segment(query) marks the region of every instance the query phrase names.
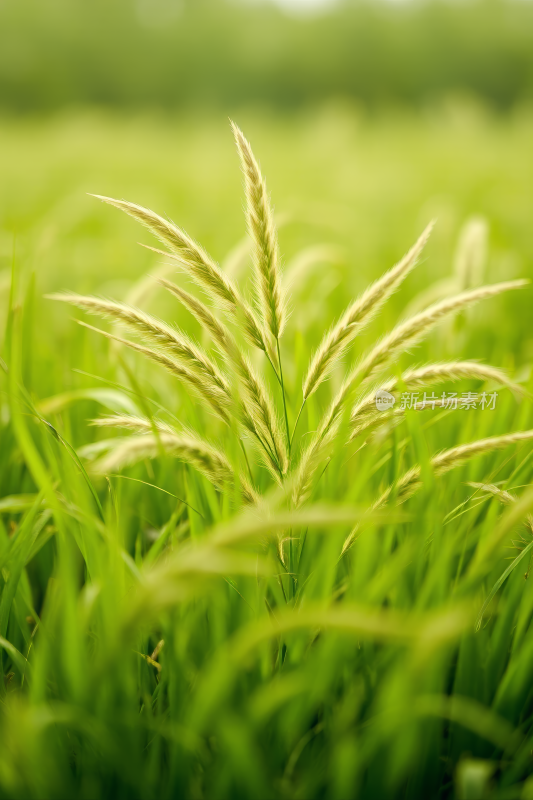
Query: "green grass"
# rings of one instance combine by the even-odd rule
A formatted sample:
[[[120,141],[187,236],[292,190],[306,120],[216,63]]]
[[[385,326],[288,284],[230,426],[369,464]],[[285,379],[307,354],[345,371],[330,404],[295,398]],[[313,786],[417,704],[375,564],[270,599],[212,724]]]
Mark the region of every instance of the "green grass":
[[[148,361],[73,323],[68,310],[42,295],[62,289],[126,299],[178,325],[207,347],[203,331],[171,297],[140,282],[162,262],[135,242],[155,243],[148,233],[84,192],[127,198],[168,215],[204,245],[249,291],[251,268],[246,259],[225,258],[245,234],[238,161],[225,120],[116,119],[86,113],[45,121],[7,121],[0,125],[0,289],[3,337],[0,377],[0,644],[3,675],[0,711],[0,797],[11,798],[379,798],[524,798],[531,797],[533,608],[529,531],[522,524],[533,507],[531,445],[525,442],[479,456],[439,478],[431,469],[431,454],[472,441],[533,428],[532,402],[500,387],[496,410],[412,413],[398,426],[346,447],[343,426],[306,504],[291,513],[267,471],[248,452],[256,488],[267,497],[268,509],[255,514],[241,505],[238,491],[217,491],[202,474],[164,453],[104,478],[76,453],[105,437],[87,421],[108,411],[165,417],[221,444],[230,463],[243,465],[239,441],[170,376]],[[454,275],[453,255],[462,224],[473,214],[484,214],[491,229],[484,284],[531,276],[532,119],[526,112],[494,120],[477,107],[455,102],[423,118],[394,113],[370,120],[341,105],[289,120],[251,112],[239,120],[262,163],[280,222],[280,244],[286,276],[293,274],[290,319],[280,345],[290,431],[300,407],[302,378],[324,333],[353,298],[401,258],[432,216],[438,221],[420,264],[305,406],[294,443],[296,460],[349,366],[395,323],[428,285]],[[414,364],[477,358],[502,368],[531,392],[530,288],[487,300],[436,328],[422,345],[398,359],[392,373]],[[422,464],[423,487],[399,508],[392,502],[360,524],[356,541],[341,558],[347,535],[385,488],[416,463]],[[479,631],[475,623],[484,602],[508,567],[513,540],[524,554],[488,603]],[[520,498],[507,506],[471,483],[494,483]],[[282,418],[280,387],[257,354]],[[460,380],[449,390],[481,391],[480,381]]]

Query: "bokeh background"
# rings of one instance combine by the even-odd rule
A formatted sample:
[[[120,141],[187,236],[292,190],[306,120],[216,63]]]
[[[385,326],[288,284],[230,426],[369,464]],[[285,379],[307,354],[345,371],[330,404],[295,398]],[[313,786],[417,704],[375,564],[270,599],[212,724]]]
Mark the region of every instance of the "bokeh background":
[[[181,224],[233,273],[245,272],[243,201],[238,163],[227,120],[233,116],[248,135],[260,159],[278,215],[284,264],[296,274],[296,293],[302,295],[309,338],[319,340],[323,328],[313,329],[313,320],[333,319],[345,304],[347,293],[355,293],[402,255],[431,217],[438,220],[425,260],[391,306],[391,320],[404,309],[409,297],[453,272],[454,252],[462,225],[473,215],[484,215],[489,227],[488,280],[530,275],[533,256],[533,3],[529,0],[344,0],[92,0],[0,0],[0,317],[5,309],[13,257],[26,279],[35,275],[35,325],[42,333],[43,359],[51,342],[61,342],[67,362],[72,330],[68,313],[42,298],[47,291],[67,288],[124,298],[141,276],[157,267],[153,254],[137,246],[139,234],[132,222],[87,195],[91,192],[123,197],[152,207]],[[505,341],[520,364],[530,360],[532,346],[526,329],[515,321],[527,319],[527,299],[509,299],[515,314],[501,316],[499,331],[486,320],[487,352],[474,355],[497,357],[498,341]],[[302,248],[311,248],[312,271],[293,261]],[[49,371],[51,383],[58,379],[56,363]]]
[[[337,97],[354,99],[369,109],[388,104],[424,105],[456,92],[474,95],[501,111],[533,97],[533,5],[526,1],[483,0],[419,1],[351,0],[280,0],[276,3],[256,0],[94,0],[89,4],[78,0],[3,0],[0,6],[0,87],[2,108],[16,112],[48,111],[89,104],[122,109],[150,108],[182,113],[186,108],[227,110],[245,105],[262,106],[289,111]]]

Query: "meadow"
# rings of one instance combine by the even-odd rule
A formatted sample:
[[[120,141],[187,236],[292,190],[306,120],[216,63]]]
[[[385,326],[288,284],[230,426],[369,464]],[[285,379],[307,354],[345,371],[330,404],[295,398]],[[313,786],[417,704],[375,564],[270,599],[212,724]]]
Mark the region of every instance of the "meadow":
[[[474,100],[454,95],[417,112],[391,108],[372,114],[347,100],[282,115],[257,108],[234,114],[268,183],[266,193],[248,144],[222,115],[116,114],[89,109],[30,119],[5,117],[0,121],[0,664],[0,798],[328,798],[532,798],[533,698],[530,681],[533,652],[532,534],[533,344],[530,321],[533,250],[533,112],[526,105],[501,117]],[[475,397],[475,407],[446,407],[441,393]],[[393,409],[377,411],[373,397],[383,387],[396,399]],[[424,392],[438,400],[421,408]]]

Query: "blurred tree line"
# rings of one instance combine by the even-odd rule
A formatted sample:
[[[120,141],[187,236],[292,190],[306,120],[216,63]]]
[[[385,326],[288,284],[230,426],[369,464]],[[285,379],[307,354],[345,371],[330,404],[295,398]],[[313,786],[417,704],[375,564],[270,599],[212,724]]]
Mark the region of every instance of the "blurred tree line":
[[[533,97],[533,0],[478,0],[387,3],[382,0],[348,0],[322,15],[290,17],[269,3],[247,3],[236,0],[0,0],[0,109],[16,112],[47,111],[74,104],[92,104],[120,107],[150,106],[171,109],[194,105],[231,108],[241,104],[267,104],[290,108],[336,96],[351,96],[371,106],[392,101],[417,105],[457,89],[474,93],[500,109]]]

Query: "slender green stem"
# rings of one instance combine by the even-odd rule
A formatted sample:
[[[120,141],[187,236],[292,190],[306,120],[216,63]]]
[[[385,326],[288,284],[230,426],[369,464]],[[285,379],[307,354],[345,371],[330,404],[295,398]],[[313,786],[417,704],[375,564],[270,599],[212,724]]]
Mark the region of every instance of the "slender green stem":
[[[292,528],[289,531],[289,581],[290,581],[289,585],[290,589],[289,594],[291,600],[294,596],[294,590],[293,567],[293,551],[292,532]]]
[[[267,441],[263,439],[260,435],[257,430],[254,429],[252,432],[261,446],[270,456],[275,465],[280,476],[280,478],[283,478],[283,472],[274,452]]]
[[[239,442],[244,456],[250,478],[253,482],[253,478],[251,469],[246,451],[244,444],[241,438],[239,436]]]
[[[159,491],[171,496],[176,499],[185,506],[190,509],[196,513],[201,517],[205,519],[204,515],[191,505],[186,502],[176,495],[154,484],[138,479],[120,474],[111,473],[105,477],[111,478],[115,478],[128,480],[146,485]],[[159,541],[159,537],[158,539],[155,541]]]
[[[292,435],[289,441],[289,454],[291,449],[291,448],[294,438],[299,420],[305,405],[306,401],[307,398],[304,398],[297,416],[293,430]]]
[[[267,359],[270,364],[278,382],[281,387],[283,382],[274,365],[269,355],[265,350],[265,354]],[[278,359],[279,357],[279,341],[278,343]],[[281,368],[281,362],[280,364],[280,370]]]
[[[255,430],[254,433],[258,441],[266,452],[269,454],[272,459],[276,464],[279,472],[281,468],[276,457],[275,451],[273,450],[268,441],[261,436],[257,430]]]
[[[24,385],[19,385],[18,390],[20,391],[21,397],[30,410],[30,414],[40,421],[53,436],[63,445],[83,476],[92,495],[100,514],[101,518],[105,523],[105,515],[97,493],[93,486],[85,469],[75,449],[70,444],[49,421],[42,417],[36,409],[30,396]]]
[[[280,383],[282,391],[285,421],[286,427],[286,431],[288,446],[288,454],[290,459],[291,449],[291,444],[287,411],[286,403],[286,399],[282,367],[281,356],[280,352],[279,339],[276,339],[278,359],[280,370],[280,375],[281,379]]]
[[[280,585],[283,595],[285,601],[287,604],[287,597],[285,591],[285,590],[281,576],[278,576],[278,581]]]

